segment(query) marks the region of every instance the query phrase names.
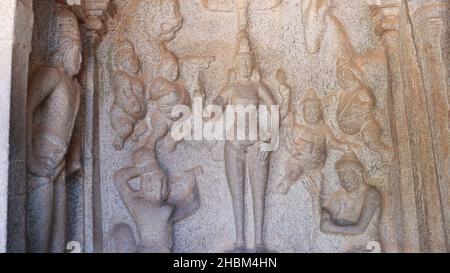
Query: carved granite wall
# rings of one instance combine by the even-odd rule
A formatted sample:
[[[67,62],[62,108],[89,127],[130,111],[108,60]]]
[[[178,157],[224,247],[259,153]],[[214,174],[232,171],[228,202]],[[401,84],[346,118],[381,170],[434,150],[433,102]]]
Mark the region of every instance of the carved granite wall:
[[[62,252],[68,243],[86,252],[318,252],[447,252],[450,248],[450,211],[448,207],[450,179],[449,142],[448,1],[411,1],[389,0],[372,1],[268,0],[139,0],[85,1],[82,6],[68,6],[61,1],[34,1],[34,28],[28,87],[28,125],[16,111],[25,105],[12,101],[12,113],[29,129],[11,143],[13,147],[28,165],[10,170],[10,194],[19,196],[8,201],[16,219],[9,217],[8,224],[27,220],[17,235],[9,235],[8,239],[22,243],[13,250],[40,252]],[[170,132],[180,119],[170,114],[176,107],[196,105],[200,98],[205,105],[279,106],[280,146],[272,152],[264,150],[267,140],[229,141],[175,140]],[[48,209],[39,200],[51,200],[57,207]],[[40,229],[39,225],[56,227],[59,232]],[[17,85],[22,99],[26,94],[24,85]],[[21,192],[18,185],[27,186],[27,194]]]
[[[340,89],[336,76],[336,66],[339,58],[358,55],[358,65],[365,68],[364,88],[373,92],[374,115],[380,135],[374,142],[381,141],[387,148],[390,144],[386,104],[387,80],[385,63],[378,53],[382,48],[374,32],[368,5],[364,2],[340,1],[327,20],[319,52],[310,55],[305,44],[305,28],[300,1],[283,1],[266,10],[259,10],[250,6],[247,16],[247,31],[254,55],[255,66],[259,69],[261,80],[275,97],[280,85],[275,76],[278,69],[282,69],[286,75],[286,83],[292,90],[291,104],[297,109],[301,98],[312,87],[320,98]],[[139,100],[140,85],[151,85],[156,71],[163,61],[158,54],[161,45],[152,39],[152,31],[144,31],[151,17],[170,18],[170,14],[153,12],[150,0],[147,8],[132,10],[133,1],[117,1],[118,9],[115,21],[110,23],[108,33],[98,51],[100,63],[100,119],[102,199],[102,224],[104,237],[104,250],[113,251],[113,239],[116,225],[123,224],[129,225],[136,239],[140,231],[133,218],[114,186],[113,176],[116,170],[133,165],[132,153],[148,139],[151,126],[141,137],[135,132],[137,140],[133,141],[132,130],[124,133],[124,149],[115,147],[118,132],[114,128],[114,120],[122,118],[114,113],[114,102],[117,98],[116,89],[125,88],[114,84],[118,57],[116,41],[122,39],[133,44],[134,50],[130,46],[128,58],[137,58],[141,64],[142,83],[127,85]],[[192,141],[179,144],[175,152],[170,153],[162,147],[156,155],[164,171],[172,176],[200,165],[205,173],[197,177],[201,206],[195,214],[174,226],[174,251],[185,252],[220,252],[233,249],[234,238],[233,209],[223,161],[213,162],[207,141],[199,142]],[[213,100],[227,82],[226,74],[233,66],[238,28],[238,14],[232,4],[228,12],[216,11],[200,1],[180,1],[180,6],[175,8],[181,20],[180,29],[167,44],[166,54],[174,54],[173,62],[178,61],[179,79],[189,78],[188,72],[198,74],[194,61],[198,58],[210,56],[214,59],[201,75],[200,81],[203,86],[207,103]],[[297,182],[285,196],[277,188],[285,175],[289,152],[284,145],[272,154],[265,206],[266,210],[264,234],[268,249],[284,252],[327,251],[345,251],[368,235],[358,236],[354,239],[336,234],[320,234],[320,238],[313,238],[317,227],[313,220],[312,202],[308,190]],[[361,146],[357,153],[367,170],[367,183],[376,186],[378,194],[386,196],[389,168],[381,161],[390,154]],[[322,198],[329,199],[340,189],[334,165],[343,153],[325,145],[328,156],[323,170],[319,170],[324,176]],[[246,188],[246,211],[247,219],[245,229],[249,249],[254,247],[254,232],[250,190],[249,184]],[[390,219],[383,218],[378,226],[378,219],[371,233],[383,232]],[[324,107],[326,121],[334,120],[336,106]],[[131,118],[128,125],[137,131],[142,115],[137,113],[136,118]],[[373,60],[362,55],[369,50]],[[355,202],[365,199],[362,195],[355,198]],[[189,93],[193,93],[192,86],[186,86]],[[123,77],[120,82],[126,85],[126,81]],[[371,240],[379,240],[377,234]],[[351,27],[357,22],[358,28]]]

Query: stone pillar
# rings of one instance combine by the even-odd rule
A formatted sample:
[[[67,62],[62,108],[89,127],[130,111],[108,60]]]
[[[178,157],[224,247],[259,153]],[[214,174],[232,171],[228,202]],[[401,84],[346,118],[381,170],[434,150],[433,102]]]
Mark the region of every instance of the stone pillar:
[[[10,108],[3,108],[2,113],[10,112],[9,151],[8,199],[8,207],[7,228],[8,232],[7,246],[8,252],[25,252],[25,217],[26,171],[26,118],[29,56],[31,51],[33,24],[33,17],[32,0],[19,0],[17,1],[2,1],[2,5],[5,4],[14,9],[14,31],[13,35],[11,56],[5,56],[3,60],[12,60],[11,79],[10,77],[11,89]]]
[[[84,119],[83,130],[83,152],[85,217],[85,252],[101,252],[103,248],[103,240],[100,189],[100,164],[98,156],[99,152],[99,105],[98,65],[96,51],[103,35],[106,34],[105,22],[107,18],[107,14],[110,10],[109,0],[87,0],[85,8],[87,13],[86,26],[86,39],[83,69],[84,73],[83,77],[84,97],[84,104],[83,115]]]
[[[391,200],[395,207],[394,215],[396,220],[395,224],[398,229],[399,244],[401,252],[418,252],[445,251],[446,247],[442,242],[444,236],[442,207],[436,170],[436,161],[433,154],[433,149],[430,119],[422,74],[415,50],[415,41],[411,25],[408,5],[406,1],[394,0],[383,0],[381,1],[368,1],[372,6],[373,15],[377,25],[376,30],[384,45],[388,61],[389,83],[388,103],[390,119],[391,135],[398,158],[394,163],[394,167],[398,172],[394,174],[398,185],[392,185]]]
[[[385,200],[385,204],[387,219],[389,219],[388,230],[385,234],[386,251],[391,252],[395,252],[399,251],[399,241],[406,241],[402,238],[403,234],[402,226],[409,221],[408,230],[408,234],[415,232],[417,226],[415,222],[415,218],[404,217],[412,212],[406,213],[403,207],[408,208],[414,208],[414,201],[401,196],[413,196],[413,190],[409,182],[413,178],[410,169],[404,167],[400,158],[410,158],[410,151],[407,145],[403,145],[408,142],[408,137],[406,125],[406,114],[404,110],[402,91],[403,87],[401,77],[398,37],[398,5],[387,5],[385,6],[372,6],[372,11],[375,21],[377,22],[376,31],[383,44],[388,62],[389,85],[387,97],[387,102],[390,132],[394,150],[396,157],[392,165],[392,169],[388,189],[388,200]],[[418,246],[410,241],[407,246],[411,251],[418,250]]]
[[[436,168],[443,209],[444,219],[446,224],[447,248],[450,249],[450,209],[444,209],[449,205],[450,199],[450,157],[449,153],[450,137],[448,126],[449,122],[449,107],[447,77],[448,77],[445,65],[444,55],[446,28],[445,21],[447,17],[446,4],[441,2],[434,2],[425,4],[417,8],[412,15],[413,26],[417,44],[418,53],[420,61],[431,124],[433,144],[433,149],[436,162]]]

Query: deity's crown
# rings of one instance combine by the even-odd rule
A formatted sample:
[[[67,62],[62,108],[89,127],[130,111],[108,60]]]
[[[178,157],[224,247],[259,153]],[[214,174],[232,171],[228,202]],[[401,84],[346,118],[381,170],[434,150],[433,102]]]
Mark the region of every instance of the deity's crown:
[[[341,167],[350,165],[351,166],[355,167],[361,171],[361,172],[365,173],[365,170],[362,164],[359,160],[356,155],[353,151],[346,151],[343,156],[336,162],[335,167],[336,169],[340,169]]]
[[[250,43],[247,32],[243,30],[241,30],[238,35],[237,54],[238,55],[251,55],[251,50]]]
[[[74,40],[80,41],[81,37],[77,17],[71,11],[65,8],[59,8],[56,13],[55,25],[56,29],[56,35],[60,40],[64,40],[66,38],[70,38]]]
[[[311,102],[315,102],[320,103],[321,101],[319,97],[317,95],[314,89],[308,89],[304,96],[303,97],[301,101],[303,103],[310,101]]]

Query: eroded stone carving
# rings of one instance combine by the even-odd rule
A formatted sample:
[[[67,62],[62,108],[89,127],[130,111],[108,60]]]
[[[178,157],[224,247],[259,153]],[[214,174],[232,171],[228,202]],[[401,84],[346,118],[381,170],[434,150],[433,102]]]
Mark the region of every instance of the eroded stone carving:
[[[362,142],[371,150],[381,155],[384,162],[390,162],[394,156],[392,148],[388,146],[381,140],[382,132],[381,126],[375,118],[374,113],[376,106],[376,98],[372,90],[364,83],[362,72],[356,65],[348,59],[339,59],[336,68],[338,83],[342,90],[329,94],[328,98],[337,97],[337,103],[336,118],[339,128],[348,136],[359,136],[362,140],[354,139],[352,143]]]
[[[161,85],[163,78],[168,82],[174,82],[178,80],[180,67],[177,56],[167,48],[166,43],[174,39],[177,32],[182,27],[182,18],[180,12],[179,2],[176,0],[160,1],[156,0],[131,0],[126,5],[123,10],[112,23],[112,35],[116,40],[121,41],[125,40],[134,43],[145,43],[146,51],[146,55],[141,57],[140,61],[136,54],[132,59],[136,59],[136,62],[140,63],[143,82],[147,90],[145,95],[149,96],[149,90],[152,86]],[[145,34],[138,37],[130,37],[129,30],[130,27],[145,27]],[[210,64],[206,61],[201,63],[198,68],[199,72],[203,70],[204,63]]]
[[[180,6],[176,0],[101,0],[82,2],[90,8],[74,7],[86,33],[85,67],[79,78],[83,83],[86,103],[74,129],[70,129],[77,108],[66,101],[76,88],[73,76],[66,73],[72,49],[69,42],[52,62],[52,67],[33,66],[30,75],[30,93],[47,88],[49,94],[33,110],[28,163],[30,184],[29,204],[39,197],[47,201],[33,207],[28,222],[37,221],[39,225],[27,230],[40,233],[32,238],[52,237],[42,241],[49,251],[63,251],[63,213],[65,177],[77,172],[83,193],[77,199],[85,210],[85,227],[77,227],[84,251],[147,252],[198,252],[223,251],[235,235],[228,223],[235,221],[236,234],[235,252],[248,251],[253,241],[250,225],[255,225],[256,251],[264,251],[266,242],[269,248],[281,251],[310,251],[313,245],[322,251],[362,251],[382,243],[383,251],[446,251],[448,244],[444,230],[449,215],[444,208],[447,195],[448,91],[445,85],[445,5],[442,1],[399,1],[303,0],[299,1],[263,0],[220,0],[182,1]],[[169,136],[174,117],[170,115],[175,105],[188,104],[192,98],[209,96],[222,82],[226,83],[216,103],[222,106],[271,104],[266,86],[274,87],[276,102],[280,107],[290,160],[283,166],[285,154],[282,150],[269,155],[261,152],[261,141],[228,141],[225,146],[213,146],[217,159],[226,159],[224,165],[212,162],[203,148],[204,143],[180,145]],[[234,67],[227,76],[221,74],[231,66],[230,42],[235,34],[234,18],[238,21],[237,31],[251,31],[254,53],[264,62],[257,66],[251,48],[239,50]],[[291,188],[288,195],[268,194],[265,212],[265,193],[269,175],[280,184],[278,189],[286,194],[293,182],[302,181],[313,197],[314,224],[308,223],[309,211],[290,209],[309,202],[301,188]],[[53,27],[35,33],[38,41],[33,50],[34,60],[48,60],[48,48],[62,43],[51,37]],[[195,180],[202,170],[197,168],[178,175],[186,162],[195,161],[213,178],[200,181],[201,193]],[[253,201],[254,218],[245,224],[244,199]],[[41,7],[36,18],[38,28],[47,28],[43,14],[54,14]],[[379,45],[371,31],[373,26],[368,19],[371,12],[377,23],[376,31],[383,43]],[[380,48],[384,47],[389,63],[386,68],[383,54],[377,51],[359,52],[358,48]],[[118,16],[103,12],[108,1],[118,6]],[[238,44],[245,48],[249,38],[241,32]],[[91,222],[90,196],[94,196],[94,226]],[[172,232],[175,223],[197,212],[195,216],[177,225],[176,232]],[[100,35],[106,34],[103,22],[107,25],[108,34],[99,45]],[[311,228],[319,235],[308,241]],[[208,13],[198,14],[200,2]],[[317,89],[301,94],[310,85]],[[86,155],[80,165],[80,149]],[[213,14],[209,12],[232,12],[237,14]],[[51,206],[54,212],[40,213]],[[228,185],[231,189],[232,203],[228,196]],[[199,210],[200,198],[205,205]],[[385,164],[380,168],[379,156]],[[244,194],[252,191],[252,199]],[[346,153],[335,165],[342,152]],[[302,16],[298,15],[301,2]],[[373,65],[372,60],[384,65]],[[41,100],[30,95],[30,100]],[[298,96],[304,97],[297,105]],[[27,67],[21,63],[15,67]]]
[[[341,21],[335,16],[330,8],[331,4],[329,0],[304,0],[302,3],[302,20],[305,31],[306,50],[311,54],[315,54],[319,52],[326,37],[336,45],[337,51],[335,55],[337,63],[336,69],[337,83],[344,91],[339,93],[338,103],[336,115],[337,121],[341,130],[348,136],[353,136],[360,134],[363,140],[362,142],[371,150],[379,154],[385,163],[389,162],[394,158],[393,149],[381,141],[382,129],[379,123],[374,117],[373,112],[376,108],[376,98],[372,91],[365,83],[364,71],[362,67],[369,62],[374,62],[385,63],[385,57],[384,53],[376,50],[369,51],[362,54],[357,53],[350,40],[348,34]],[[357,143],[362,141],[354,140],[351,143]],[[329,97],[333,97],[332,93]]]
[[[226,141],[225,146],[225,167],[232,198],[235,222],[236,234],[236,238],[234,251],[239,252],[247,251],[244,226],[245,218],[244,194],[246,179],[246,167],[249,171],[249,178],[252,191],[254,218],[255,240],[255,248],[258,253],[266,250],[263,238],[263,232],[266,190],[268,181],[270,153],[261,149],[262,141],[243,140],[245,141],[234,140],[236,141]],[[270,106],[275,104],[274,100],[270,91],[259,79],[259,74],[255,66],[249,39],[245,31],[241,31],[238,36],[238,42],[234,65],[232,80],[223,87],[215,100],[215,104],[224,107],[228,105],[253,106],[266,105]]]
[[[161,141],[167,146],[169,151],[174,151],[178,142],[172,139],[169,133],[171,126],[175,120],[171,115],[171,109],[177,105],[184,105],[189,103],[189,96],[184,88],[178,84],[159,77],[153,83],[150,88],[149,98],[157,105],[151,117],[152,131],[145,146],[136,151],[133,156],[134,163],[133,167],[123,169],[117,172],[114,178],[115,185],[124,203],[138,226],[139,239],[137,248],[137,252],[170,252],[172,240],[172,224],[183,219],[192,214],[199,208],[199,197],[195,176],[201,174],[201,168],[196,168],[190,171],[186,171],[183,175],[170,179],[161,168],[157,160],[156,149],[157,144]],[[138,194],[130,187],[129,181],[135,178],[140,178],[140,189]]]
[[[307,177],[304,184],[312,197],[313,218],[316,228],[320,228],[321,232],[341,235],[346,236],[351,236],[348,243],[339,251],[354,252],[361,252],[366,251],[369,242],[380,242],[380,223],[382,206],[382,202],[380,192],[374,187],[368,184],[367,172],[356,156],[353,152],[347,152],[336,162],[335,167],[339,180],[342,189],[333,193],[326,201],[322,199],[321,185]]]
[[[163,252],[170,252],[172,244],[172,227],[173,223],[181,220],[193,214],[199,207],[199,201],[198,190],[196,182],[196,177],[202,173],[202,168],[195,168],[185,172],[181,175],[177,177],[169,179],[160,167],[156,159],[155,151],[149,147],[143,147],[135,152],[133,156],[134,166],[119,170],[114,177],[114,184],[130,214],[133,218],[136,224],[138,233],[138,238],[137,243],[134,242],[134,236],[130,236],[129,227],[123,227],[113,234],[115,241],[127,240],[122,246],[137,244],[134,251],[144,253]],[[140,183],[139,190],[135,190],[130,186],[129,182],[136,178],[140,179]]]
[[[139,77],[140,65],[139,59],[134,50],[133,44],[126,40],[117,43],[117,49],[114,55],[114,62],[116,66],[116,70],[113,75],[112,82],[112,87],[114,91],[114,102],[111,111],[111,120],[112,126],[116,133],[113,145],[115,149],[122,150],[126,139],[131,137],[134,142],[138,141],[140,136],[146,132],[147,126],[143,120],[147,113],[146,96],[143,83]]]
[[[161,168],[156,156],[156,145],[161,141],[170,146],[169,151],[174,151],[177,144],[168,133],[174,120],[171,116],[171,109],[177,105],[183,105],[189,103],[189,97],[185,89],[178,84],[160,77],[155,80],[150,88],[149,98],[157,105],[151,117],[152,131],[145,146],[137,150],[133,156],[134,166],[120,170],[116,174],[114,178],[115,186],[128,210],[136,223],[139,237],[136,248],[136,252],[170,252],[172,241],[172,224],[183,219],[192,214],[199,208],[199,201],[198,190],[195,177],[201,173],[201,167],[186,172],[179,177],[169,178]],[[140,178],[140,188],[138,192],[134,191],[128,182],[135,178]]]
[[[212,62],[214,62],[215,58],[214,56],[189,56],[181,59],[181,75],[185,82],[186,89],[188,90],[190,95],[191,101],[193,101],[195,97],[200,97],[204,101],[206,97],[205,90],[205,81],[206,83],[205,75],[205,71],[208,70]]]
[[[287,148],[291,157],[287,164],[286,175],[278,186],[279,193],[287,194],[291,186],[296,182],[303,177],[308,177],[320,185],[323,180],[323,175],[321,171],[324,166],[327,159],[328,151],[329,147],[334,149],[349,150],[349,146],[337,140],[329,128],[323,123],[323,112],[321,102],[314,90],[310,89],[305,94],[299,106],[295,110],[295,114],[291,114],[291,120],[287,135]]]
[[[325,42],[334,46],[338,49],[335,59],[344,58],[350,58],[359,66],[360,66],[368,62],[386,63],[385,53],[377,50],[370,50],[361,54],[356,51],[349,38],[347,31],[342,23],[333,13],[332,7],[334,8],[336,2],[329,0],[302,0],[301,11],[302,9],[302,22],[304,27],[305,33],[304,37],[306,45],[306,49],[309,54],[315,54],[319,52]]]
[[[52,57],[52,66],[39,65],[32,68],[29,84],[28,97],[28,154],[27,158],[28,184],[28,193],[26,206],[27,212],[27,251],[32,252],[64,252],[65,246],[65,207],[66,203],[65,188],[65,158],[71,139],[72,133],[80,102],[80,87],[75,77],[79,73],[81,64],[81,42],[77,19],[70,11],[62,8],[57,11],[56,18],[56,36],[57,48]]]

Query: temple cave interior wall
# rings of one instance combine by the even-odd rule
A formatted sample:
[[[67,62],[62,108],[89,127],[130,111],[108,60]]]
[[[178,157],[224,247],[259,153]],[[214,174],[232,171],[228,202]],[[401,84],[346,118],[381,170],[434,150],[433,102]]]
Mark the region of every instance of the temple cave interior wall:
[[[372,251],[401,252],[445,252],[449,251],[450,213],[447,206],[450,194],[449,126],[448,28],[447,1],[397,1],[239,0],[234,1],[206,0],[104,0],[97,7],[86,0],[79,7],[51,0],[33,1],[34,22],[30,44],[28,88],[21,87],[28,117],[14,116],[26,126],[26,139],[16,139],[16,146],[26,146],[27,167],[10,165],[10,192],[8,222],[23,223],[23,229],[8,226],[8,252],[65,252],[69,242],[79,243],[80,251],[93,252],[357,252]],[[242,143],[230,141],[186,140],[175,145],[170,139],[170,110],[201,96],[207,106],[227,96],[223,106],[233,103],[280,105],[280,146],[261,160],[261,142]],[[77,45],[80,51],[79,68],[72,52]],[[40,199],[52,201],[55,207],[44,208]]]

